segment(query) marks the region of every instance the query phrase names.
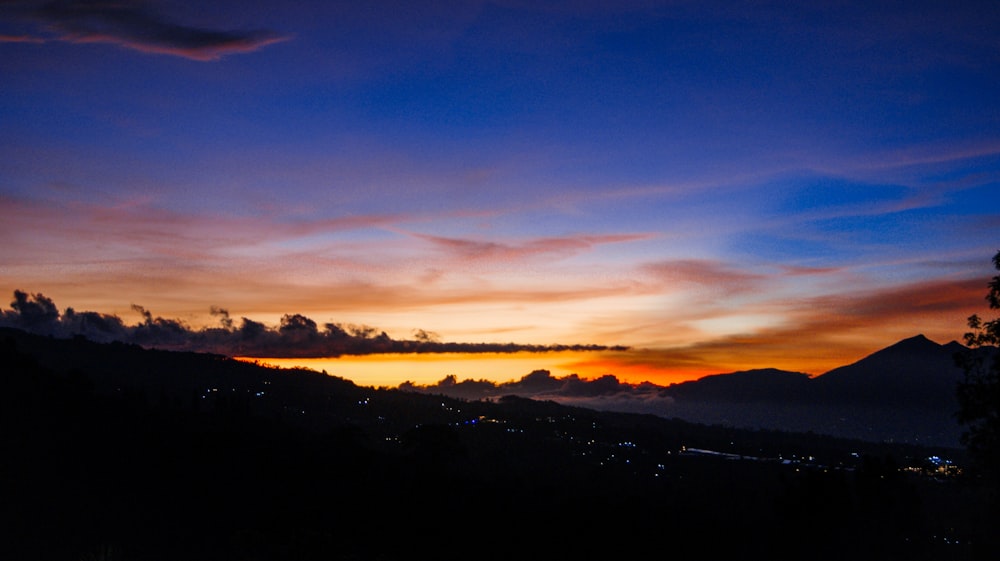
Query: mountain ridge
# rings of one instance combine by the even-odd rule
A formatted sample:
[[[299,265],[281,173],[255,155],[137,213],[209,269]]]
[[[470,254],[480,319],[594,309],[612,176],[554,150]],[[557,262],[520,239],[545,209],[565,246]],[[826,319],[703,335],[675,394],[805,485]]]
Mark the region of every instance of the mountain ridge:
[[[838,399],[850,401],[867,401],[867,392],[876,392],[875,397],[884,397],[889,392],[903,392],[930,399],[940,397],[942,387],[952,388],[961,379],[962,371],[955,362],[954,354],[973,350],[954,341],[944,344],[937,343],[919,333],[873,352],[854,362],[834,368],[815,376],[799,372],[765,368],[708,375],[699,379],[665,386],[665,393],[673,397],[709,399],[719,399],[725,396],[735,397],[737,401],[758,400],[778,400],[789,397],[819,401]],[[913,388],[916,383],[929,386]]]
[[[956,390],[965,373],[955,361],[957,353],[996,352],[991,349],[971,349],[953,341],[941,345],[920,333],[878,350],[852,363],[837,367],[817,376],[801,379],[782,371],[763,370],[780,375],[770,377],[766,383],[746,383],[752,379],[743,372],[715,375],[666,387],[662,393],[675,399],[671,412],[680,418],[712,423],[728,423],[735,426],[814,431],[820,433],[873,439],[958,445],[962,429],[954,417],[958,407]]]

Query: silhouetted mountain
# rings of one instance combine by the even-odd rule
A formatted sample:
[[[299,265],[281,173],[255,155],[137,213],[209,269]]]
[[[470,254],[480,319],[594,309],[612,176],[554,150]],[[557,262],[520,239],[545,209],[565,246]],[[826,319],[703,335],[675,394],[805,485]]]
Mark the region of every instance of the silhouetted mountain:
[[[917,335],[880,350],[852,364],[831,370],[816,378],[814,384],[818,387],[821,401],[850,404],[871,404],[882,407],[928,408],[954,412],[958,406],[955,396],[956,384],[962,379],[963,371],[957,365],[954,357],[957,352],[968,350],[955,341],[943,346],[921,335]]]
[[[918,334],[880,350],[854,363],[833,369],[813,378],[801,374],[771,370],[750,371],[708,376],[695,381],[668,386],[662,393],[675,399],[664,411],[677,417],[698,422],[731,425],[736,427],[807,431],[843,437],[882,441],[906,442],[958,447],[962,428],[955,419],[957,409],[956,386],[965,374],[955,361],[956,354],[966,352],[993,352],[989,349],[971,350],[954,341],[941,345]]]
[[[757,369],[753,370],[705,376],[697,380],[672,385],[664,390],[665,394],[675,399],[702,402],[732,403],[770,401],[785,402],[809,399],[811,387],[809,374],[772,369]]]

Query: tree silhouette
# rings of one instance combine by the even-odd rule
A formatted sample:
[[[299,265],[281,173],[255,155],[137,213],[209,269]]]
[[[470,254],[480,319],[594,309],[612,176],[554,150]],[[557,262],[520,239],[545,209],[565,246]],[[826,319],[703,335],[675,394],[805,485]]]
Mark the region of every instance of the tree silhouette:
[[[967,426],[961,440],[978,464],[983,474],[994,484],[1000,482],[1000,353],[995,349],[1000,343],[1000,317],[985,321],[975,314],[968,318],[968,326],[972,330],[964,335],[965,343],[975,351],[961,354],[956,358],[966,373],[964,379],[958,386],[959,411],[957,416],[960,423]],[[988,284],[989,291],[986,297],[990,308],[994,310],[1000,309],[1000,275],[996,275]],[[992,259],[995,268],[1000,271],[1000,250]]]

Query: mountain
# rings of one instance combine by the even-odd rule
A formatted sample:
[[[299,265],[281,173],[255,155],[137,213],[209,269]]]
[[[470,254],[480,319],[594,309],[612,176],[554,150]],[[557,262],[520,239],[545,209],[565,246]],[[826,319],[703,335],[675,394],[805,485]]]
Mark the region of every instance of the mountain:
[[[874,353],[852,364],[831,370],[816,378],[814,382],[819,391],[822,401],[851,404],[869,403],[883,407],[900,407],[953,410],[957,408],[955,393],[956,384],[963,378],[963,371],[956,365],[955,354],[969,349],[953,341],[945,345],[937,344],[921,334],[899,342]]]
[[[809,374],[773,369],[757,369],[753,370],[705,376],[697,380],[674,384],[666,388],[663,393],[677,400],[699,402],[742,403],[760,401],[771,401],[786,402],[806,399],[812,387]]]
[[[941,345],[921,335],[916,335],[877,351],[851,364],[836,368],[812,378],[804,374],[773,370],[762,370],[715,375],[667,387],[662,392],[675,400],[668,410],[672,416],[693,421],[747,428],[763,428],[812,432],[859,439],[958,446],[962,428],[954,418],[957,409],[956,386],[965,373],[955,363],[955,354],[965,352],[991,352],[987,349],[973,351],[954,341]]]

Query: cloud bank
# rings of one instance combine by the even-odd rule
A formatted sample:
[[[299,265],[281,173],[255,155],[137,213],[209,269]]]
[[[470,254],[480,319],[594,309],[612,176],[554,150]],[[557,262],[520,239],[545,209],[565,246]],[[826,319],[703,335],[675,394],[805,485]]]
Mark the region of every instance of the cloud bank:
[[[42,42],[53,40],[75,43],[108,43],[143,52],[173,55],[200,61],[213,61],[229,54],[251,52],[271,44],[287,40],[289,37],[270,30],[255,30],[237,31],[202,28],[177,23],[150,9],[145,2],[131,1],[105,2],[97,0],[63,0],[39,4],[26,2],[14,3],[21,8],[20,17],[37,25],[42,29],[29,34],[0,36],[2,40],[9,42]]]
[[[132,309],[142,317],[142,322],[128,326],[119,316],[90,311],[77,311],[70,307],[61,312],[52,300],[42,294],[15,290],[10,310],[0,309],[0,327],[14,327],[38,334],[65,338],[79,336],[98,342],[125,342],[153,348],[206,352],[235,356],[270,358],[325,358],[341,356],[387,353],[490,353],[621,350],[626,348],[595,345],[529,345],[509,343],[463,343],[438,341],[436,334],[417,329],[412,340],[397,340],[372,326],[334,323],[317,324],[314,320],[301,314],[285,314],[276,327],[243,317],[237,323],[226,308],[212,307],[211,314],[219,319],[219,326],[195,329],[176,319],[168,319],[156,316],[142,306],[132,304]]]
[[[500,383],[484,380],[469,380],[459,381],[455,375],[447,376],[435,384],[423,385],[406,382],[400,384],[399,389],[419,393],[443,395],[469,400],[495,399],[511,395],[533,399],[554,401],[559,403],[601,410],[609,410],[640,413],[664,413],[675,401],[667,394],[667,387],[647,382],[633,384],[622,382],[614,375],[608,374],[592,379],[583,378],[576,374],[559,377],[553,376],[549,370],[536,370],[517,380]]]

